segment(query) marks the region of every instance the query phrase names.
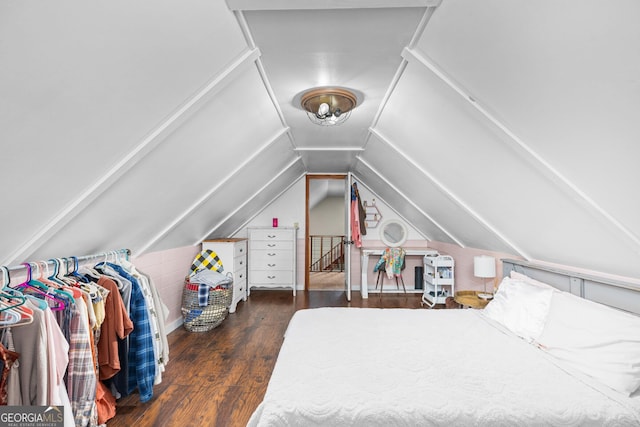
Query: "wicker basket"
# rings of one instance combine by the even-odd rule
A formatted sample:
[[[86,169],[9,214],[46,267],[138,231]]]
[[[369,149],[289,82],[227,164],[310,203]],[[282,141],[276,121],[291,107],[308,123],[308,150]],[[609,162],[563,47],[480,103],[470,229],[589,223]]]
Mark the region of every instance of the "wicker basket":
[[[209,288],[208,300],[206,306],[200,306],[199,301],[199,284],[191,283],[187,279],[183,290],[182,307],[183,325],[188,331],[195,332],[203,332],[208,331],[218,326],[227,316],[232,299],[233,287],[230,283],[227,288]]]

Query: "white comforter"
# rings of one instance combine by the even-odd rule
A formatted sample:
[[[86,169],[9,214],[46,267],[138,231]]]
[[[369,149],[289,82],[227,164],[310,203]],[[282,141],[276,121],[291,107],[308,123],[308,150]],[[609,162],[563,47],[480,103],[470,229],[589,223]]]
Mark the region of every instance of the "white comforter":
[[[562,368],[541,351],[502,329],[475,310],[420,310],[398,309],[321,308],[298,311],[292,318],[264,399],[249,421],[249,426],[534,426],[542,425],[571,426],[640,426],[640,395],[625,397],[578,374]]]

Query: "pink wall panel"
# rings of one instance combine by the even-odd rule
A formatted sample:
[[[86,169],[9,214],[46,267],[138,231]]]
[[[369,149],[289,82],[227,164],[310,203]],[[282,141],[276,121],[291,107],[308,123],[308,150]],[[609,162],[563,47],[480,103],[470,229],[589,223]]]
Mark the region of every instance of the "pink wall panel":
[[[200,250],[200,245],[195,246],[186,246],[162,251],[143,254],[139,257],[133,257],[132,261],[138,269],[151,277],[158,291],[163,302],[169,309],[169,316],[166,320],[168,331],[173,330],[180,326],[182,322],[181,305],[184,280],[188,273],[193,260]]]

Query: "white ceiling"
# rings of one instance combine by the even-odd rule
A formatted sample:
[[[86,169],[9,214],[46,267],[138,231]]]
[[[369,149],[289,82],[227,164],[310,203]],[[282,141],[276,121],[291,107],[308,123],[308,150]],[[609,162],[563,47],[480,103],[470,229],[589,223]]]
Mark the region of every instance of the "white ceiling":
[[[633,188],[639,182],[640,92],[640,3],[633,0],[596,1],[422,0],[259,0],[110,1],[90,5],[79,0],[49,1],[0,2],[0,128],[2,205],[0,257],[7,264],[38,258],[130,247],[137,253],[192,244],[209,235],[231,235],[305,174],[352,173],[428,239],[640,278],[640,204]],[[296,101],[305,89],[322,85],[349,87],[359,94],[359,104],[345,124],[332,128],[312,125]]]

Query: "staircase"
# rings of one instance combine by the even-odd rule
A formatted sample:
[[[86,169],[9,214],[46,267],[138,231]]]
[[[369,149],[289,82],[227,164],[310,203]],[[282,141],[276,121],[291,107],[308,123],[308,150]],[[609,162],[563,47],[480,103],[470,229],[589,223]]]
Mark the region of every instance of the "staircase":
[[[311,259],[310,272],[340,272],[344,271],[344,243],[345,236],[341,235],[310,235],[310,241]]]

